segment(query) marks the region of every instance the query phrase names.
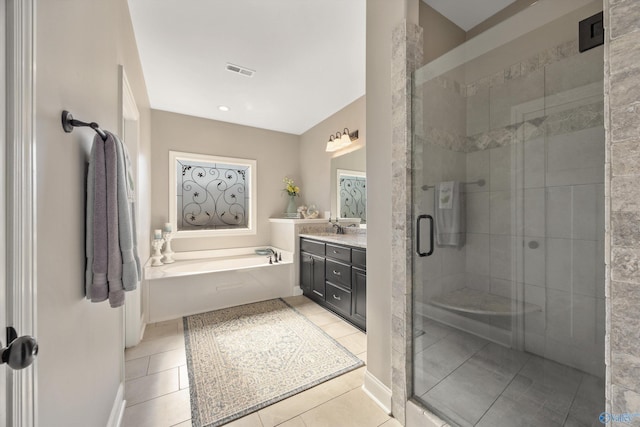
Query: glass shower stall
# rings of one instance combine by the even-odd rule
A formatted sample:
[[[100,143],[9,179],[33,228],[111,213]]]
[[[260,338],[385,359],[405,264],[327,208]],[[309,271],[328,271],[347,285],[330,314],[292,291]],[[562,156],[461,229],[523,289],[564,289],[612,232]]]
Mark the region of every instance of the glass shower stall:
[[[412,214],[414,234],[412,318],[413,346],[412,399],[454,426],[595,426],[605,405],[604,184],[605,143],[603,101],[603,46],[579,52],[578,22],[603,10],[601,2],[563,2],[543,0],[489,29],[415,71],[413,78]],[[555,15],[540,11],[551,2],[561,8]]]

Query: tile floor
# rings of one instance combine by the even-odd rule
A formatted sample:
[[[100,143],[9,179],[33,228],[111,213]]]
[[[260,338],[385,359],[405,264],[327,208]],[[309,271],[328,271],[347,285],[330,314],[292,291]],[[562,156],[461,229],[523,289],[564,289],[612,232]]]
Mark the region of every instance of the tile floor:
[[[578,370],[529,353],[512,350],[429,319],[416,320],[423,325],[415,337],[415,391],[420,400],[435,408],[461,426],[494,427],[528,426],[562,427],[576,426],[593,427],[602,425],[597,417],[604,409],[604,380]]]
[[[125,398],[127,403],[122,427],[188,427],[192,425],[190,419],[190,402],[182,319],[147,325],[144,338],[139,345],[125,351],[126,369]],[[228,427],[271,427],[275,426],[290,427],[350,427],[396,427],[401,425],[381,410],[361,389],[365,367],[353,371],[331,380],[230,423]],[[300,296],[284,299],[302,314],[325,331],[366,363],[366,335],[357,329],[307,298]]]

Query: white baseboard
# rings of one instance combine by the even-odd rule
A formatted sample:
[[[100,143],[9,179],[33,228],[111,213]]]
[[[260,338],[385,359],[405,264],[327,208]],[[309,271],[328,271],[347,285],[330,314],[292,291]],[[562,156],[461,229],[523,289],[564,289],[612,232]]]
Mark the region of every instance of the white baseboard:
[[[364,382],[362,387],[364,392],[388,414],[391,414],[391,400],[392,394],[391,390],[387,387],[377,378],[367,370],[365,371]]]
[[[296,285],[293,289],[293,296],[298,296],[303,294],[303,292],[301,288],[297,286]]]
[[[120,427],[124,413],[126,402],[124,399],[124,384],[120,383],[107,424],[107,427]]]

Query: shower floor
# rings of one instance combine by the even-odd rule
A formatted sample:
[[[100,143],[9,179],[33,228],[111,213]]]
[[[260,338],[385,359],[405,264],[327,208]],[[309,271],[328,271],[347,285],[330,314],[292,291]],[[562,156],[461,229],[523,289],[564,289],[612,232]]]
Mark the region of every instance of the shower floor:
[[[498,427],[529,426],[533,427],[576,426],[602,426],[598,418],[604,410],[604,383],[603,379],[529,353],[513,350],[426,318],[419,318],[414,339],[414,395],[426,406],[461,426]]]

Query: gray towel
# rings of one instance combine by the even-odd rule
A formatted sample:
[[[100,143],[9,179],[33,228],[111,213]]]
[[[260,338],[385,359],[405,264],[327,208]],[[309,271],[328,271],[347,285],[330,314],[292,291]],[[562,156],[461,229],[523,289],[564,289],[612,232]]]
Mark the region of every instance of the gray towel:
[[[86,202],[86,224],[85,233],[86,243],[85,248],[86,254],[85,289],[85,294],[87,299],[91,299],[91,286],[93,282],[93,226],[94,204],[94,188],[95,182],[94,178],[95,170],[95,151],[99,146],[102,147],[102,143],[101,139],[98,144],[94,141],[91,151],[87,175],[87,185],[86,189],[87,193]]]
[[[464,201],[460,189],[460,183],[455,181],[437,183],[434,189],[435,197],[435,226],[436,242],[438,246],[462,247],[465,243],[465,210]]]
[[[135,215],[134,202],[135,198],[133,177],[126,147],[115,135],[109,134],[116,142],[118,170],[117,183],[118,205],[119,232],[120,246],[122,261],[122,282],[124,289],[128,291],[136,289],[141,275],[141,268],[139,264],[139,258],[137,254],[135,230]]]
[[[113,136],[107,132],[107,138],[104,144],[105,150],[107,209],[108,275],[107,273],[109,296],[109,300],[111,307],[119,307],[124,304],[123,273],[123,259],[121,253],[121,245],[119,229],[119,190],[118,186],[121,173],[118,162],[117,147],[118,144]]]
[[[108,291],[107,276],[108,262],[107,201],[105,159],[104,142],[97,134],[94,139],[93,162],[94,179],[93,192],[93,213],[92,230],[93,254],[92,269],[93,275],[90,295],[92,302],[100,302],[108,299]]]

